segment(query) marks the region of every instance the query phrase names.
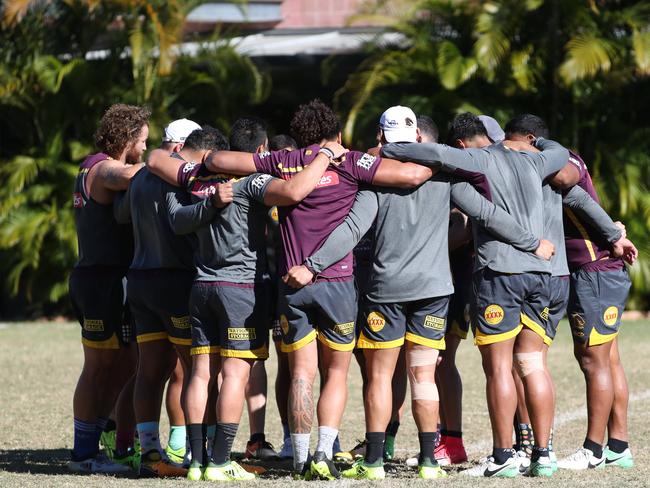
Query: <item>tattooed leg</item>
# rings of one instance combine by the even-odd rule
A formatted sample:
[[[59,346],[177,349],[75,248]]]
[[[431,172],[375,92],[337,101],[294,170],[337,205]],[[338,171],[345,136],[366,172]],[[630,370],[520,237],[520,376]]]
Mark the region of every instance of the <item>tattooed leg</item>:
[[[291,375],[291,381],[288,401],[289,425],[292,433],[308,433],[311,431],[313,415],[313,385],[318,369],[318,356],[316,346],[316,341],[312,341],[311,343],[298,350],[288,354],[289,364]]]

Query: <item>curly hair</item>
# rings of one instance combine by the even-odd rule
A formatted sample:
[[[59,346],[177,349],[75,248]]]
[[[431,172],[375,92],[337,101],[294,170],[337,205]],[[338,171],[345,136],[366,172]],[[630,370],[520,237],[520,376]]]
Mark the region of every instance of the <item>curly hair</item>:
[[[122,104],[114,104],[104,113],[94,137],[96,146],[102,151],[115,159],[118,159],[126,147],[132,142],[136,141],[140,133],[141,128],[147,123],[151,114],[150,110],[144,107]]]
[[[476,136],[482,135],[487,137],[487,131],[482,121],[476,115],[469,112],[466,112],[458,115],[454,118],[449,127],[448,141],[449,145],[454,145],[456,140],[470,139]]]
[[[297,111],[296,111],[290,124],[290,130],[292,135],[298,142],[303,147],[313,144],[318,144],[324,140],[331,140],[335,139],[341,130],[340,122],[333,110],[319,99],[315,99],[306,104],[300,105]]]

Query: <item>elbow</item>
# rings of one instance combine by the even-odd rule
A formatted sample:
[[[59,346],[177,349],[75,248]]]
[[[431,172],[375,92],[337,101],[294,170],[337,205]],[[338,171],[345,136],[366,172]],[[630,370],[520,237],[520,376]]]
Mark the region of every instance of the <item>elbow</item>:
[[[414,188],[420,186],[432,176],[432,171],[428,168],[424,166],[417,165],[413,165],[413,167],[408,169],[404,173],[404,177],[400,186],[404,188]]]

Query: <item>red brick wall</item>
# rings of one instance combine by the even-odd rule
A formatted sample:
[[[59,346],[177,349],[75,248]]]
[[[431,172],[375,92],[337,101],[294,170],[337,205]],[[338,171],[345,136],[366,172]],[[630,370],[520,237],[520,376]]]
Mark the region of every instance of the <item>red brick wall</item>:
[[[330,27],[342,27],[346,25],[346,19],[351,15],[356,14],[360,5],[363,0],[284,0],[282,3],[282,11],[283,21],[275,27],[278,28],[307,28]]]

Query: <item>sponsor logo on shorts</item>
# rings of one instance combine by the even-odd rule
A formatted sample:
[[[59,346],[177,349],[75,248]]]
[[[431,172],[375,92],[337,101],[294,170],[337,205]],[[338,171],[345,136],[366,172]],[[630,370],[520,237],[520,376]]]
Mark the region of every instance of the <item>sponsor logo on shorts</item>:
[[[354,331],[354,322],[348,322],[346,323],[336,324],[333,329],[338,335],[345,336],[351,335]]]
[[[104,331],[104,325],[103,320],[91,319],[84,319],[84,322],[83,327],[86,331],[93,332],[100,332]]]
[[[281,314],[279,320],[279,324],[282,331],[284,335],[288,334],[289,328],[289,323],[287,317],[283,314]]]
[[[445,326],[445,319],[443,318],[431,315],[426,315],[424,322],[424,327],[436,330],[444,330]]]
[[[81,193],[77,192],[73,192],[73,207],[76,208],[82,208],[83,206],[83,201]]]
[[[271,179],[273,177],[270,175],[263,174],[258,176],[254,178],[251,184],[255,189],[259,190],[263,188],[267,181]]]
[[[617,307],[613,306],[609,306],[605,311],[603,316],[603,320],[605,324],[605,325],[610,326],[610,327],[615,325],[617,321],[618,317],[618,311]]]
[[[545,307],[542,311],[540,315],[544,320],[549,320],[549,314],[550,312],[548,307]]]
[[[502,322],[504,318],[504,311],[499,305],[493,304],[487,307],[484,312],[484,317],[487,323],[491,325],[496,325]]]
[[[256,328],[228,328],[228,340],[244,340],[248,341],[256,339]]]
[[[385,317],[379,312],[371,312],[367,318],[367,323],[369,327],[373,332],[377,332],[381,331],[384,327],[386,322]]]
[[[356,165],[366,170],[370,170],[372,166],[373,166],[377,159],[376,157],[366,153],[364,153],[361,157],[356,163]]]
[[[330,186],[339,185],[339,177],[337,173],[333,171],[326,171],[317,185],[317,188],[320,188]]]
[[[190,317],[188,316],[174,317],[172,315],[171,320],[172,324],[175,328],[182,329],[189,329],[190,327]]]

